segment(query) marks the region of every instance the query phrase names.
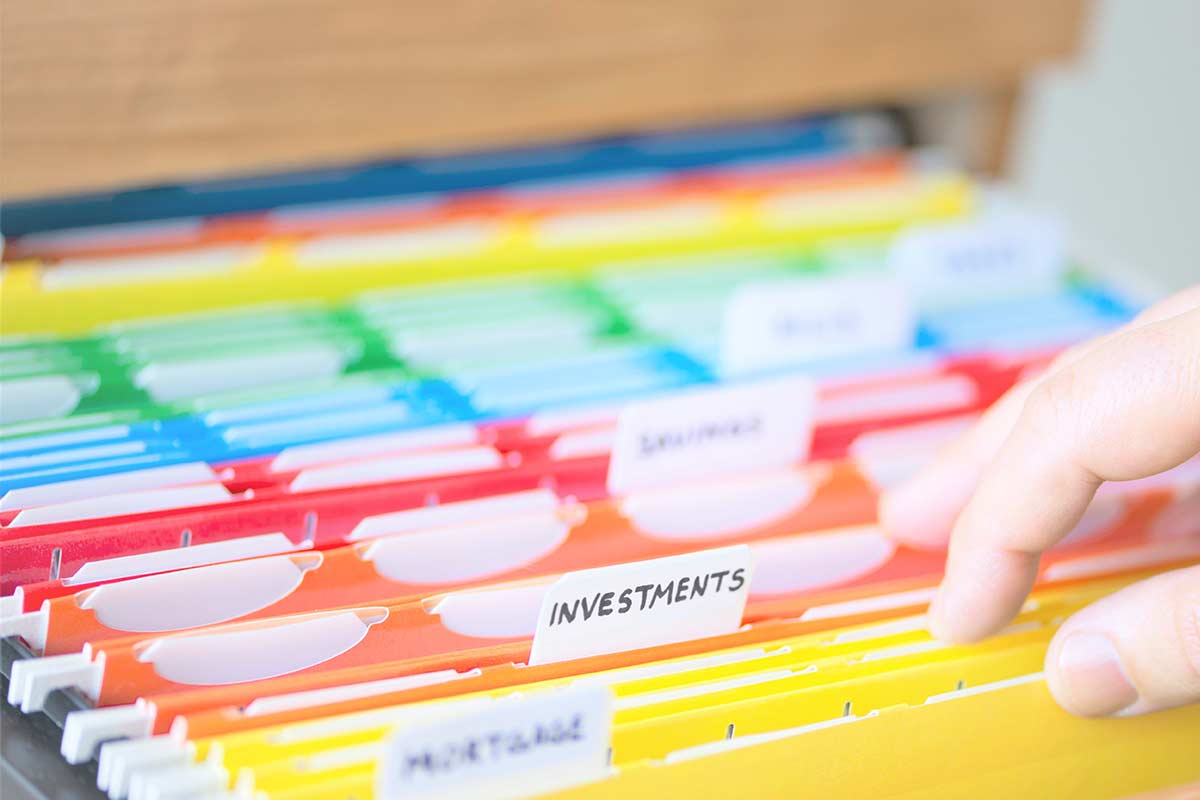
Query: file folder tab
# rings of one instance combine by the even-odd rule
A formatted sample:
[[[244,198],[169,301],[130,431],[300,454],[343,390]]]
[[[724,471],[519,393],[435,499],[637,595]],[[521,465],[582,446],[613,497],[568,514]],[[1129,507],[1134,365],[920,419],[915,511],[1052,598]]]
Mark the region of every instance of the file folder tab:
[[[607,775],[613,711],[610,691],[605,686],[591,685],[532,695],[505,698],[482,708],[402,726],[384,743],[384,753],[376,772],[375,796],[383,800],[400,800],[419,797],[440,800],[463,800],[484,796],[504,800],[555,791],[601,779]]]
[[[959,305],[972,301],[987,301],[1016,294],[1050,294],[1060,285],[1066,262],[1062,231],[1053,221],[1033,214],[997,210],[989,215],[966,222],[913,227],[897,236],[889,257],[891,267],[911,288],[923,306]]]
[[[746,544],[651,560],[567,573],[550,586],[543,600],[529,660],[530,665],[544,664],[732,633],[740,627],[751,584],[752,554]]]
[[[796,376],[768,382],[685,392],[662,398],[631,403],[620,412],[607,481],[609,491],[619,496],[676,483],[734,474],[748,470],[765,470],[784,467],[805,461],[811,444],[816,389],[810,380]]]
[[[792,279],[748,284],[734,291],[724,313],[720,357],[721,373],[726,376],[742,376],[833,359],[875,353],[896,353],[911,347],[916,339],[917,319],[903,283],[889,276]]]

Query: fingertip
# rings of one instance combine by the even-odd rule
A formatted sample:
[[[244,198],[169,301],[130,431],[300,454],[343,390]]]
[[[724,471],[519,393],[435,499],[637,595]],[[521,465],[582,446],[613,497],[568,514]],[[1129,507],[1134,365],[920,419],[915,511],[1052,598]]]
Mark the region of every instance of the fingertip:
[[[927,619],[929,631],[937,640],[952,645],[962,645],[975,643],[985,638],[991,631],[982,629],[972,623],[971,619],[963,615],[953,599],[947,597],[947,592],[944,586],[940,588],[930,606]]]
[[[1054,698],[1064,709],[1079,716],[1098,717],[1118,715],[1134,707],[1138,700],[1138,693],[1131,680],[1111,637],[1100,631],[1067,629],[1059,631],[1047,652],[1045,670],[1047,683]]]
[[[1048,648],[1045,666],[1046,679],[1054,698],[1068,711],[1083,716],[1132,716],[1200,701],[1200,566],[1193,566],[1133,583],[1081,609],[1064,622]]]
[[[879,501],[879,517],[881,526],[890,537],[901,543],[918,548],[942,550],[946,547],[954,517],[940,512],[936,500],[936,495],[929,491],[929,482],[922,475],[883,493]]]
[[[964,643],[957,639],[954,625],[946,621],[942,612],[938,610],[932,603],[927,616],[927,626],[930,633],[935,639],[943,643],[952,645]]]
[[[913,527],[909,510],[911,504],[908,499],[907,482],[898,487],[884,491],[879,497],[878,508],[878,513],[880,524],[888,535],[897,540],[908,544],[910,540]]]
[[[968,644],[980,641],[1000,631],[1017,616],[1034,583],[1037,569],[1037,560],[1019,554],[973,550],[950,555],[947,572],[930,606],[930,630],[940,640],[954,644]]]

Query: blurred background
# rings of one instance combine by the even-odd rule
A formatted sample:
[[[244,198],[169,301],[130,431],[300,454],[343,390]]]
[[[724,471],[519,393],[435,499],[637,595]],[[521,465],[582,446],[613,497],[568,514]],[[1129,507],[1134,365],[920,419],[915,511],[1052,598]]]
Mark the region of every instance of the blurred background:
[[[1109,253],[1129,268],[1143,271],[1170,288],[1200,281],[1200,234],[1193,223],[1200,213],[1200,95],[1200,4],[1189,0],[1101,0],[1089,8],[1078,54],[1066,63],[1042,70],[1031,82],[1021,105],[1013,158],[1014,181],[1030,200],[1063,216],[1080,236],[1087,237],[1097,251]]]
[[[1065,218],[1088,247],[1169,287],[1200,276],[1200,239],[1191,223],[1200,207],[1200,89],[1200,6],[1190,0],[1059,0],[1010,2],[929,0],[829,2],[695,2],[490,4],[460,0],[432,5],[376,2],[188,0],[162,5],[127,0],[95,6],[53,0],[5,3],[3,18],[0,191],[6,203],[66,194],[485,147],[772,117],[877,103],[901,106],[915,119],[921,142],[951,149],[970,167],[1009,178],[1032,202]]]

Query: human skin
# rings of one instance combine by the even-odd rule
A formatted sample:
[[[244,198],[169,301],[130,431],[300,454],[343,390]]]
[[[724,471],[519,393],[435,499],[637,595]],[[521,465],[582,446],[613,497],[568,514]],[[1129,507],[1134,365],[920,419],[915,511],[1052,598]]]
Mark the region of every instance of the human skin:
[[[1013,389],[919,475],[882,497],[880,520],[896,539],[919,548],[948,548],[946,574],[929,612],[930,629],[942,640],[972,642],[998,631],[1015,616],[1034,583],[1040,554],[1063,538],[1078,522],[1102,482],[1138,479],[1161,473],[1200,453],[1200,285],[1153,306],[1124,328],[1066,352],[1043,375]],[[1080,611],[1063,624],[1048,649],[1045,675],[1053,695],[1066,710],[1085,716],[1136,714],[1200,701],[1200,565],[1156,576],[1128,587]]]

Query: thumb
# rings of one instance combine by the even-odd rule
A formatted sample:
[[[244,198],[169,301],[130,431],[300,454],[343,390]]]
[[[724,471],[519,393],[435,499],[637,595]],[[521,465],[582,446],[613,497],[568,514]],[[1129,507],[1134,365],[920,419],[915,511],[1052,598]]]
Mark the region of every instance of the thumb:
[[[1122,589],[1078,612],[1063,624],[1049,647],[1046,660],[1046,678],[1053,695],[1064,708],[1079,715],[1097,716],[1137,714],[1200,701],[1200,565],[1160,575]]]

